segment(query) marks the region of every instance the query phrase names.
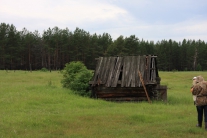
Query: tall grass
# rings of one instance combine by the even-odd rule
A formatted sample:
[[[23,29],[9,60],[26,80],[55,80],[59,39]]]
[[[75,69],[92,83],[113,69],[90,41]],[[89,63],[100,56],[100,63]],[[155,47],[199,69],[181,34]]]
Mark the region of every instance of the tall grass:
[[[161,79],[161,85],[168,85],[168,102],[166,103],[155,101],[150,104],[146,102],[136,103],[119,103],[109,102],[81,97],[73,94],[70,90],[62,88],[61,84],[62,74],[56,71],[48,72],[32,71],[34,72],[18,71],[15,72],[11,71],[7,72],[2,70],[0,73],[0,137],[15,137],[34,138],[38,137],[51,138],[55,137],[86,138],[96,137],[107,138],[111,137],[124,138],[134,137],[155,138],[166,138],[170,137],[175,138],[181,137],[196,138],[203,138],[207,136],[207,133],[204,128],[200,129],[195,127],[196,123],[196,110],[192,100],[192,96],[189,90],[191,86],[193,76],[201,75],[205,78],[207,78],[207,72],[159,72]]]

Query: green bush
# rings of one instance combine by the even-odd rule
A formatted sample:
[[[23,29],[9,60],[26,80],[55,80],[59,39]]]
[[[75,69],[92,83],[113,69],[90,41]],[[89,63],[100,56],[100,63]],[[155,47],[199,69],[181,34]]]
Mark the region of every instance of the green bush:
[[[199,63],[196,68],[196,71],[202,71],[202,67]]]
[[[87,90],[89,86],[89,84],[88,83],[92,76],[92,72],[86,68],[86,67],[82,62],[78,61],[77,62],[73,61],[74,62],[67,63],[65,66],[64,70],[62,72],[63,74],[63,78],[61,82],[64,88],[69,88],[74,91],[74,93],[84,96],[89,96],[90,94],[89,90],[88,92]]]
[[[39,71],[46,72],[49,70],[47,68],[43,68]]]

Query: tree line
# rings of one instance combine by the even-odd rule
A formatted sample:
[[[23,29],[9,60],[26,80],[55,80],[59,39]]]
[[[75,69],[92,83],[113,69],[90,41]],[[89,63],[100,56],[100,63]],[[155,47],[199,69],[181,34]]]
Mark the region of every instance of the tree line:
[[[134,35],[127,37],[120,35],[117,39],[113,40],[109,33],[97,34],[91,34],[83,29],[77,28],[73,31],[71,31],[67,28],[63,29],[57,27],[45,29],[41,35],[38,31],[31,32],[25,28],[20,31],[19,32],[13,24],[0,23],[0,70],[38,70],[44,68],[51,70],[56,70],[63,69],[66,63],[73,61],[81,61],[90,69],[95,69],[95,58],[103,56],[120,56],[143,55],[157,55],[157,65],[159,70],[168,71],[176,70],[180,71],[203,70],[207,70],[207,43],[201,40],[187,40],[185,39],[181,42],[177,42],[170,39],[168,40],[162,40],[155,43],[152,41],[147,41],[138,38]]]

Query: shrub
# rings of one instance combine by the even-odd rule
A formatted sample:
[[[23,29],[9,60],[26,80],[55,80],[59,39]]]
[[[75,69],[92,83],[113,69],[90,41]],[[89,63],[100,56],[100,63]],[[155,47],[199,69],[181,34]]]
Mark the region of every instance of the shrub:
[[[46,72],[49,70],[47,68],[43,68],[39,71]]]
[[[62,71],[63,75],[63,78],[61,82],[64,88],[69,88],[74,91],[74,93],[84,96],[89,96],[90,94],[89,90],[88,92],[87,90],[89,86],[88,83],[92,76],[92,72],[86,68],[86,67],[82,62],[78,61],[77,62],[73,61],[74,62],[67,63],[65,66],[64,70]]]
[[[196,71],[202,71],[202,67],[199,63],[196,68]]]

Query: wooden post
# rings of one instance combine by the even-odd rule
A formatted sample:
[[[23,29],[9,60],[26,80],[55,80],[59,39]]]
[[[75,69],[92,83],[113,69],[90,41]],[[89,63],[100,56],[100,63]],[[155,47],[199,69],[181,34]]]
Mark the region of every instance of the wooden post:
[[[146,94],[147,98],[149,103],[151,103],[151,101],[148,95],[144,82],[141,74],[139,70],[138,72],[139,76],[142,83],[142,85]]]

